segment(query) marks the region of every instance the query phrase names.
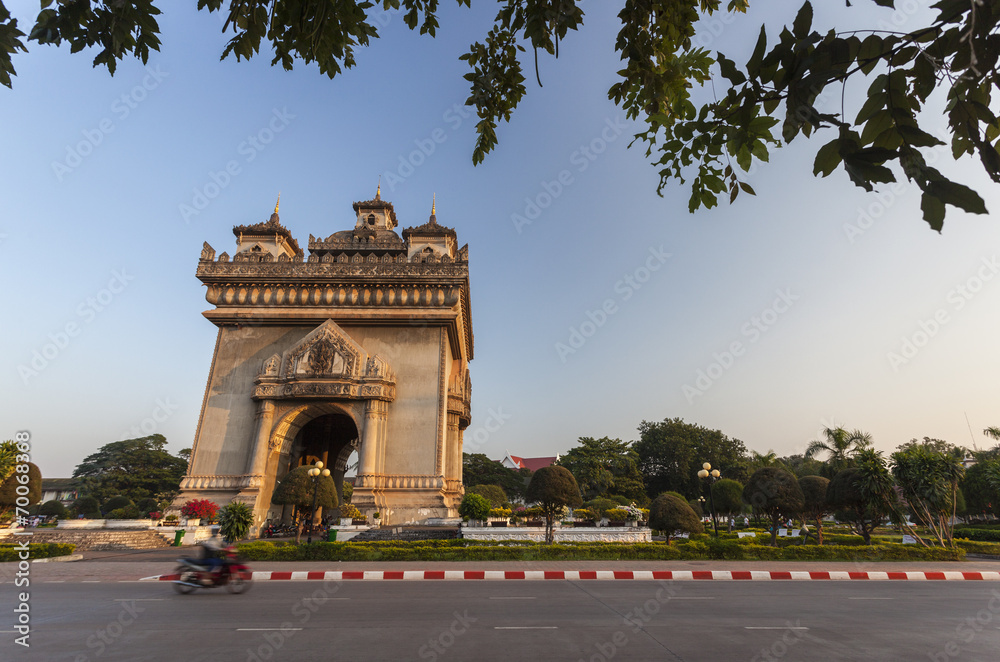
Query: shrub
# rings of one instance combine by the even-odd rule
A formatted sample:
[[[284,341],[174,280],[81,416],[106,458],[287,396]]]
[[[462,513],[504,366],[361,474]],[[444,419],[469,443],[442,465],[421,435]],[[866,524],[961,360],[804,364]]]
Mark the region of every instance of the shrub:
[[[731,517],[734,513],[742,512],[744,506],[742,498],[742,494],[744,486],[739,482],[735,480],[727,478],[723,478],[714,482],[710,488],[717,514],[724,514]]]
[[[494,518],[510,518],[512,514],[511,509],[505,508],[491,508],[489,512],[489,517]]]
[[[30,559],[49,558],[60,556],[64,556],[72,554],[75,548],[75,544],[63,543],[29,543],[28,550]],[[19,554],[22,550],[19,545],[0,543],[0,562],[18,562],[21,560]]]
[[[19,486],[23,492],[23,485],[18,478],[26,474],[16,470],[0,482],[0,512],[6,508],[13,508],[17,505],[19,497],[27,496],[29,505],[37,504],[41,498],[41,482],[42,478],[40,470],[34,463],[29,462],[25,464],[16,464],[17,467],[27,466],[28,490],[27,495],[19,494],[18,490]]]
[[[258,541],[239,545],[240,554],[249,561],[473,561],[506,560],[536,561],[549,560],[683,560],[706,559],[741,560],[798,560],[889,561],[900,560],[959,561],[965,552],[937,547],[929,549],[912,545],[886,544],[847,547],[806,545],[773,547],[752,542],[743,544],[734,540],[714,540],[705,535],[703,540],[684,541],[670,545],[659,543],[571,543],[545,544],[526,541],[507,541],[500,543],[489,541],[443,540],[406,542],[398,541],[315,543],[311,545],[298,545]]]
[[[465,494],[459,508],[459,514],[464,518],[468,520],[484,520],[489,516],[490,510],[490,504],[485,497],[476,494]]]
[[[614,521],[623,521],[628,519],[628,515],[629,513],[627,509],[620,507],[615,508],[604,511],[603,516],[609,520]]]
[[[799,485],[804,497],[802,513],[803,518],[811,518],[815,520],[817,531],[817,540],[819,544],[823,545],[823,526],[822,519],[828,512],[830,508],[827,502],[827,494],[830,481],[826,477],[811,475],[798,478]]]
[[[272,496],[272,503],[279,505],[293,505],[296,509],[296,518],[300,524],[297,530],[297,540],[301,533],[303,524],[308,517],[313,504],[325,510],[332,510],[339,505],[336,487],[332,477],[321,475],[315,478],[308,473],[313,467],[309,465],[302,465],[288,472],[278,483]]]
[[[181,507],[181,514],[189,518],[195,518],[204,519],[208,521],[214,520],[218,512],[219,508],[217,504],[207,499],[201,499],[199,500],[189,500]]]
[[[699,519],[686,501],[672,494],[664,493],[657,497],[652,503],[650,508],[649,523],[651,527],[665,532],[668,537],[678,530],[690,533],[702,533],[704,529]]]
[[[106,514],[106,518],[114,520],[139,519],[144,518],[141,512],[134,504],[126,507],[114,509]]]
[[[124,496],[115,496],[108,500],[102,507],[102,512],[106,514],[114,510],[135,506],[134,502],[130,499]]]
[[[57,500],[49,500],[42,504],[39,509],[39,514],[47,517],[52,516],[61,518],[65,518],[67,514],[67,510],[61,502]]]
[[[353,496],[354,489],[352,484],[345,481],[342,488],[342,497],[341,501],[344,503],[350,503]]]
[[[340,505],[339,509],[341,518],[360,519],[362,518],[362,514],[357,507],[349,503],[345,503]]]
[[[248,536],[250,528],[253,522],[253,511],[247,504],[239,501],[233,501],[217,512],[220,526],[220,533],[225,540],[230,543],[244,539]]]
[[[78,498],[72,506],[72,513],[77,516],[82,515],[88,519],[101,519],[101,513],[100,505],[97,499],[90,496]]]
[[[608,510],[613,509],[621,505],[628,505],[628,503],[624,504],[620,504],[618,501],[611,498],[602,497],[598,497],[584,503],[585,508],[598,516]]]
[[[500,508],[505,506],[508,502],[507,496],[502,488],[498,485],[476,485],[466,489],[466,494],[476,494],[485,498],[493,508]]]
[[[980,527],[972,527],[956,526],[954,532],[955,539],[962,538],[973,541],[986,542],[1000,542],[1000,530]]]
[[[955,541],[956,545],[967,553],[971,553],[994,556],[1000,556],[1000,544],[985,542],[980,542],[957,538]]]
[[[139,509],[145,516],[154,511],[160,511],[159,503],[153,498],[146,498],[141,500],[136,504]]]

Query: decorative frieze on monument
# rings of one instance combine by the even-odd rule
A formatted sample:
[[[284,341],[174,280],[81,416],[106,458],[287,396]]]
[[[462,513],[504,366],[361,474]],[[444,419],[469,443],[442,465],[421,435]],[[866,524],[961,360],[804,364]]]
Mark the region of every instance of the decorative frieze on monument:
[[[458,247],[455,230],[437,224],[435,202],[428,222],[396,232],[398,221],[392,204],[381,199],[379,190],[373,200],[354,203],[355,228],[319,237],[309,236],[307,257],[279,218],[277,205],[268,222],[234,227],[237,246],[232,258],[204,243],[196,274],[206,287],[206,300],[215,307],[203,313],[219,330],[188,473],[177,504],[192,498],[209,498],[223,505],[236,498],[254,505],[256,525],[283,512],[269,501],[277,480],[295,466],[323,460],[341,485],[352,453],[359,453],[353,502],[365,513],[379,512],[384,523],[403,523],[456,515],[461,495],[462,435],[470,423],[471,384],[469,366],[473,353],[467,246]]]

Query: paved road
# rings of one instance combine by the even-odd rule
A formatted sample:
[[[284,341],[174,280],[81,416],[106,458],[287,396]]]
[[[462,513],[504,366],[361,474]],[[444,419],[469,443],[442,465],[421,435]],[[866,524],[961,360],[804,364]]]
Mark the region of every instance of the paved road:
[[[40,583],[31,590],[32,646],[26,650],[13,644],[14,633],[0,632],[0,660],[250,661],[265,660],[562,660],[596,662],[607,660],[930,660],[997,661],[1000,648],[1000,587],[990,582],[540,582],[344,582],[260,583],[240,597],[215,590],[177,596],[169,584],[156,582]],[[11,585],[1,587],[0,631],[11,629]]]

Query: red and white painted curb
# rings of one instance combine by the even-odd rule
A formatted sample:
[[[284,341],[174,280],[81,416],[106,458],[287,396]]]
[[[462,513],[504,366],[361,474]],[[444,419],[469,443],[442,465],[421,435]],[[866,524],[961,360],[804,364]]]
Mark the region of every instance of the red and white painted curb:
[[[984,581],[1000,581],[1000,572],[928,571],[753,571],[706,570],[702,571],[615,571],[527,570],[523,571],[503,570],[458,570],[430,571],[407,570],[395,571],[253,571],[253,581],[295,581],[318,580],[328,581],[355,580],[612,580],[721,580],[725,581],[738,580],[764,581],[781,580],[866,580],[877,581],[890,580],[931,581],[935,580]],[[180,577],[176,574],[145,577],[140,580],[174,581]]]

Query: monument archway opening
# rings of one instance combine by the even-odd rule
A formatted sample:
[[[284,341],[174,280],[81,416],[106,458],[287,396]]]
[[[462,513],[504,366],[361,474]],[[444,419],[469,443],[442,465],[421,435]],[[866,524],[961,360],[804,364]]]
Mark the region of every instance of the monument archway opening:
[[[357,427],[351,417],[341,413],[319,415],[304,425],[296,436],[290,454],[292,467],[314,464],[321,460],[329,468],[337,490],[338,502],[343,500],[343,484],[349,458],[356,450],[359,444],[359,435]],[[324,516],[331,515],[336,519],[339,515],[335,513],[324,513],[321,509],[317,509],[316,519],[320,519]]]

